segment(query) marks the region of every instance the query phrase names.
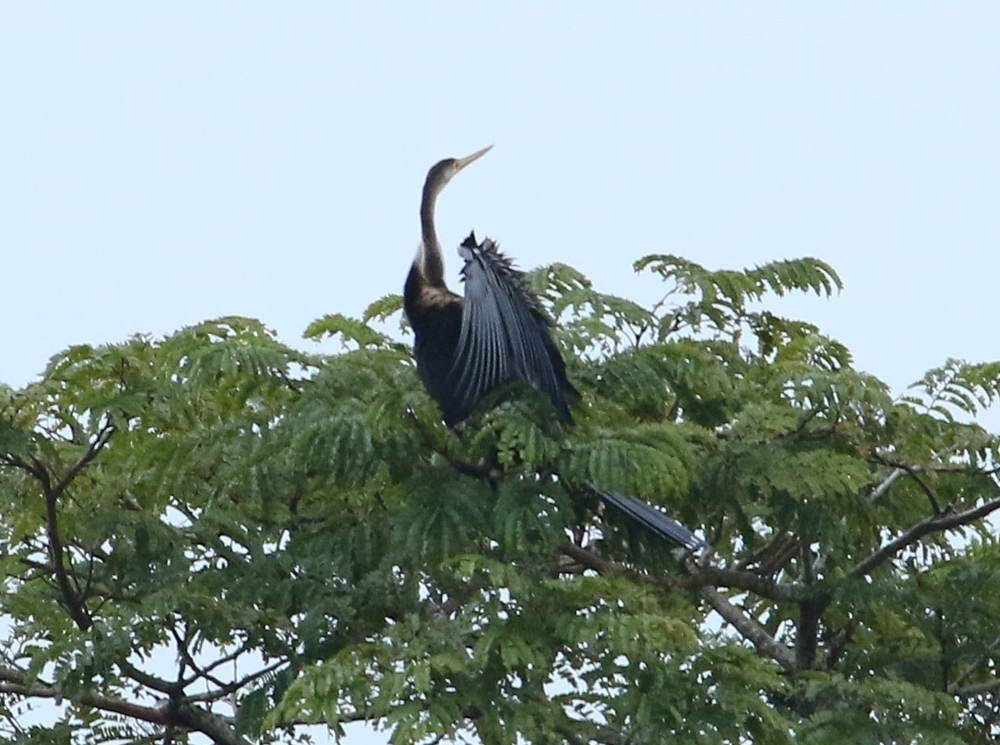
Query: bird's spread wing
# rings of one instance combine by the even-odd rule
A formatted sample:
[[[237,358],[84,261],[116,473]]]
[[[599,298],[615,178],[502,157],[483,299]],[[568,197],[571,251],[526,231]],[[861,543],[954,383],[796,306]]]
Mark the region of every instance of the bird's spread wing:
[[[450,376],[456,397],[464,408],[471,409],[485,395],[500,384],[515,381],[526,381],[549,396],[565,419],[570,418],[560,382],[565,378],[564,366],[551,336],[552,323],[527,285],[524,277],[488,238],[478,245],[473,233],[461,244],[460,253],[466,262],[462,272],[465,290],[460,333]]]

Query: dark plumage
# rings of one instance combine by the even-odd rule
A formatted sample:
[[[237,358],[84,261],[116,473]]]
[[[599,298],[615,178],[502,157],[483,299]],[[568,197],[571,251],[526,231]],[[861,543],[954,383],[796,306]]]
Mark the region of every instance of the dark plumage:
[[[422,241],[404,286],[404,309],[414,333],[414,355],[423,384],[442,409],[445,422],[452,427],[468,418],[485,396],[506,383],[527,382],[549,397],[559,418],[568,423],[572,422],[569,404],[578,400],[579,394],[567,378],[564,361],[552,337],[553,325],[536,296],[530,291],[524,276],[488,237],[478,244],[473,233],[460,245],[459,254],[466,261],[461,273],[465,287],[464,298],[448,290],[444,280],[444,262],[434,223],[434,210],[438,194],[454,175],[486,153],[489,146],[465,158],[441,160],[430,169],[424,185],[420,210]],[[689,549],[700,545],[700,541],[683,525],[634,497],[597,491],[606,503],[666,539]]]
[[[404,287],[404,308],[415,334],[414,353],[418,370],[427,389],[440,406],[447,424],[452,427],[468,417],[482,398],[503,384],[526,381],[548,396],[562,421],[572,422],[568,403],[579,396],[566,376],[565,364],[552,338],[552,322],[527,286],[524,276],[489,238],[478,244],[473,233],[460,246],[459,253],[466,262],[461,272],[465,286],[464,299],[449,290],[444,281],[444,263],[433,220],[436,196],[453,175],[486,152],[488,148],[463,159],[445,159],[431,168],[425,183],[421,208],[422,242]]]

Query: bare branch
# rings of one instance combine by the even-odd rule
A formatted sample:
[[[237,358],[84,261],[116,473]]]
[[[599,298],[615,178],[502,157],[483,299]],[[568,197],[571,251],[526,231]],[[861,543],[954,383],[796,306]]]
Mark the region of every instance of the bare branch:
[[[83,631],[92,627],[92,618],[85,605],[86,593],[81,593],[67,570],[64,558],[65,549],[58,528],[58,501],[73,480],[97,455],[106,445],[116,428],[108,420],[101,428],[94,440],[80,458],[69,470],[57,484],[53,485],[48,469],[34,458],[31,463],[12,455],[5,456],[6,461],[32,474],[40,483],[45,500],[48,553],[63,602],[75,624]]]
[[[251,646],[245,642],[234,651],[215,660],[202,669],[206,672],[210,672],[220,666],[229,663],[236,659],[247,651]]]
[[[876,455],[875,460],[881,464],[895,467],[888,479],[873,492],[869,499],[870,504],[882,495],[878,493],[880,489],[885,488],[899,477],[899,472],[903,472],[914,480],[928,498],[932,510],[935,515],[940,515],[942,511],[936,496],[931,488],[921,476],[919,472],[929,470],[899,462],[890,462]]]
[[[907,473],[918,485],[927,497],[934,515],[940,515],[942,511],[936,496],[931,488],[914,468],[906,466],[901,466]]]
[[[57,504],[58,494],[50,485],[47,473],[42,483],[46,507],[46,525],[50,558],[63,601],[75,624],[82,630],[88,630],[92,625],[92,620],[85,607],[84,603],[70,579],[64,563],[63,546],[58,528],[57,511]]]
[[[183,667],[189,667],[194,671],[194,675],[185,680],[181,679],[178,683],[181,687],[185,687],[191,683],[199,679],[203,679],[211,683],[220,688],[227,686],[228,684],[221,680],[211,675],[206,669],[202,669],[193,658],[188,647],[189,642],[182,637],[175,628],[171,628],[170,631],[174,638]]]
[[[774,660],[783,668],[790,671],[795,670],[796,662],[792,649],[774,639],[759,622],[732,604],[722,595],[713,588],[705,587],[699,591],[712,607],[748,641],[752,643],[759,653]]]
[[[125,716],[166,727],[177,726],[198,731],[206,735],[217,745],[249,745],[249,741],[236,734],[226,719],[214,714],[191,706],[173,707],[169,701],[154,707],[142,705],[114,697],[87,692],[74,696],[66,696],[57,686],[37,681],[33,682],[27,674],[15,669],[0,668],[0,692],[30,698],[67,698],[75,704]]]
[[[560,551],[571,558],[590,569],[600,574],[605,574],[617,571],[624,571],[624,567],[620,567],[611,562],[584,548],[571,543],[565,543],[560,546]]]
[[[133,680],[147,687],[170,696],[174,696],[182,692],[183,686],[157,677],[147,673],[137,668],[127,661],[123,660],[116,663],[123,673]]]
[[[107,444],[116,428],[108,419],[98,432],[95,439],[80,458],[51,490],[56,498],[60,497],[71,483],[93,460]]]
[[[676,583],[681,586],[696,589],[706,586],[726,587],[753,592],[759,596],[778,601],[797,602],[806,598],[810,591],[809,587],[802,583],[795,581],[781,583],[748,571],[707,566],[702,566],[692,571],[688,576],[677,578]]]
[[[744,569],[749,566],[760,563],[769,555],[773,553],[778,546],[783,546],[786,540],[789,536],[782,532],[776,532],[765,545],[747,554],[733,563],[733,568],[740,570]]]
[[[284,665],[288,664],[288,660],[279,660],[253,673],[247,675],[242,678],[205,693],[186,697],[189,702],[214,701],[220,699],[233,693],[253,682],[279,669]]]
[[[868,503],[874,503],[883,497],[891,487],[893,483],[907,472],[903,469],[897,467],[890,473],[888,477],[879,484],[870,494],[868,498]]]
[[[799,582],[781,583],[748,571],[710,566],[698,566],[688,565],[689,574],[673,577],[660,578],[637,573],[624,566],[608,560],[587,549],[569,543],[560,546],[561,551],[585,566],[601,574],[615,573],[627,576],[636,581],[666,589],[681,588],[695,590],[708,586],[723,587],[749,591],[772,600],[792,602],[798,602],[808,597],[811,589]]]
[[[93,694],[84,693],[75,699],[74,703],[120,714],[151,723],[165,725],[169,723],[169,716],[163,707],[147,707],[117,699]],[[55,686],[44,684],[36,684],[32,685],[9,682],[0,683],[0,692],[30,698],[62,698],[62,695]],[[0,680],[5,680],[7,676],[7,671],[0,671]]]
[[[883,563],[893,557],[901,550],[917,542],[925,535],[967,525],[978,521],[1000,508],[1000,497],[986,501],[978,507],[961,512],[925,519],[879,549],[852,569],[848,575],[855,577],[866,575]]]
[[[40,462],[33,458],[29,462],[12,453],[5,453],[0,456],[0,461],[20,470],[24,471],[41,482],[47,481],[48,475],[44,467]]]
[[[767,561],[761,561],[760,565],[759,574],[766,576],[772,576],[777,574],[785,568],[795,557],[799,551],[799,538],[795,535],[789,534],[783,542],[779,543],[772,556],[767,557]]]

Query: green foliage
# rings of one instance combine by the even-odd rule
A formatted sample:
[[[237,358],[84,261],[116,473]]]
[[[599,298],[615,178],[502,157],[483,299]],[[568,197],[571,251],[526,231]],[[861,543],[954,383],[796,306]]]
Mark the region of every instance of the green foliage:
[[[994,740],[1000,718],[1000,594],[1000,552],[988,516],[998,505],[998,438],[974,420],[1000,397],[1000,363],[945,362],[895,400],[881,381],[854,368],[848,349],[809,323],[781,317],[763,306],[770,296],[799,291],[829,296],[842,287],[834,270],[817,259],[776,262],[744,271],[714,271],[677,257],[659,255],[635,263],[666,281],[665,297],[650,307],[601,292],[570,266],[553,264],[528,276],[558,322],[571,378],[583,393],[573,429],[556,422],[545,399],[520,386],[499,392],[468,422],[451,432],[421,386],[407,348],[383,329],[402,309],[397,294],[378,299],[357,319],[333,313],[309,325],[305,337],[340,339],[341,353],[317,356],[289,348],[260,322],[235,316],[206,322],[161,339],[138,336],[119,344],[72,347],[54,357],[42,377],[19,391],[0,385],[0,634],[0,735],[7,741],[48,743],[211,740],[224,743],[294,741],[310,721],[339,734],[353,720],[379,721],[400,745],[460,737],[486,743],[986,743]],[[682,557],[600,506],[600,489],[624,492],[664,507],[702,533],[712,551]],[[67,704],[49,726],[19,725],[21,707],[38,698]]]
[[[309,324],[304,333],[305,338],[316,340],[328,335],[333,336],[340,336],[346,341],[353,341],[362,347],[369,346],[376,346],[384,341],[384,337],[374,331],[363,322],[350,318],[339,314],[329,314]]]
[[[403,306],[403,297],[398,294],[389,294],[370,304],[366,309],[361,319],[366,323],[376,320],[383,321],[402,310]]]
[[[780,296],[792,291],[811,291],[818,295],[831,295],[836,290],[842,289],[842,282],[834,270],[826,263],[814,258],[780,261],[741,271],[711,271],[691,261],[672,255],[649,255],[634,263],[635,271],[649,270],[673,285],[668,291],[665,300],[675,294],[694,295],[693,299],[678,305],[659,317],[657,328],[659,339],[687,325],[698,330],[707,325],[722,333],[731,333],[741,322],[754,320],[756,314],[747,312],[748,303],[760,300],[770,292]]]

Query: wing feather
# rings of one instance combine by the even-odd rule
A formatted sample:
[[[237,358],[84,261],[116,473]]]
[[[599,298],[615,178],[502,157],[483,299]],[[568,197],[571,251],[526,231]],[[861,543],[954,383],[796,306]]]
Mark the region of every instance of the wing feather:
[[[479,244],[472,233],[459,248],[465,262],[462,272],[465,290],[460,333],[450,375],[455,395],[463,409],[471,411],[481,398],[501,384],[518,381],[527,382],[548,395],[565,420],[571,419],[565,396],[576,394],[565,376],[565,367],[552,338],[552,324],[537,298],[528,288],[525,278],[499,250],[496,243],[488,238]]]
[[[662,511],[634,497],[622,494],[598,491],[604,501],[617,509],[634,521],[652,531],[663,538],[689,550],[697,550],[705,545],[703,541],[693,534],[691,530]]]

